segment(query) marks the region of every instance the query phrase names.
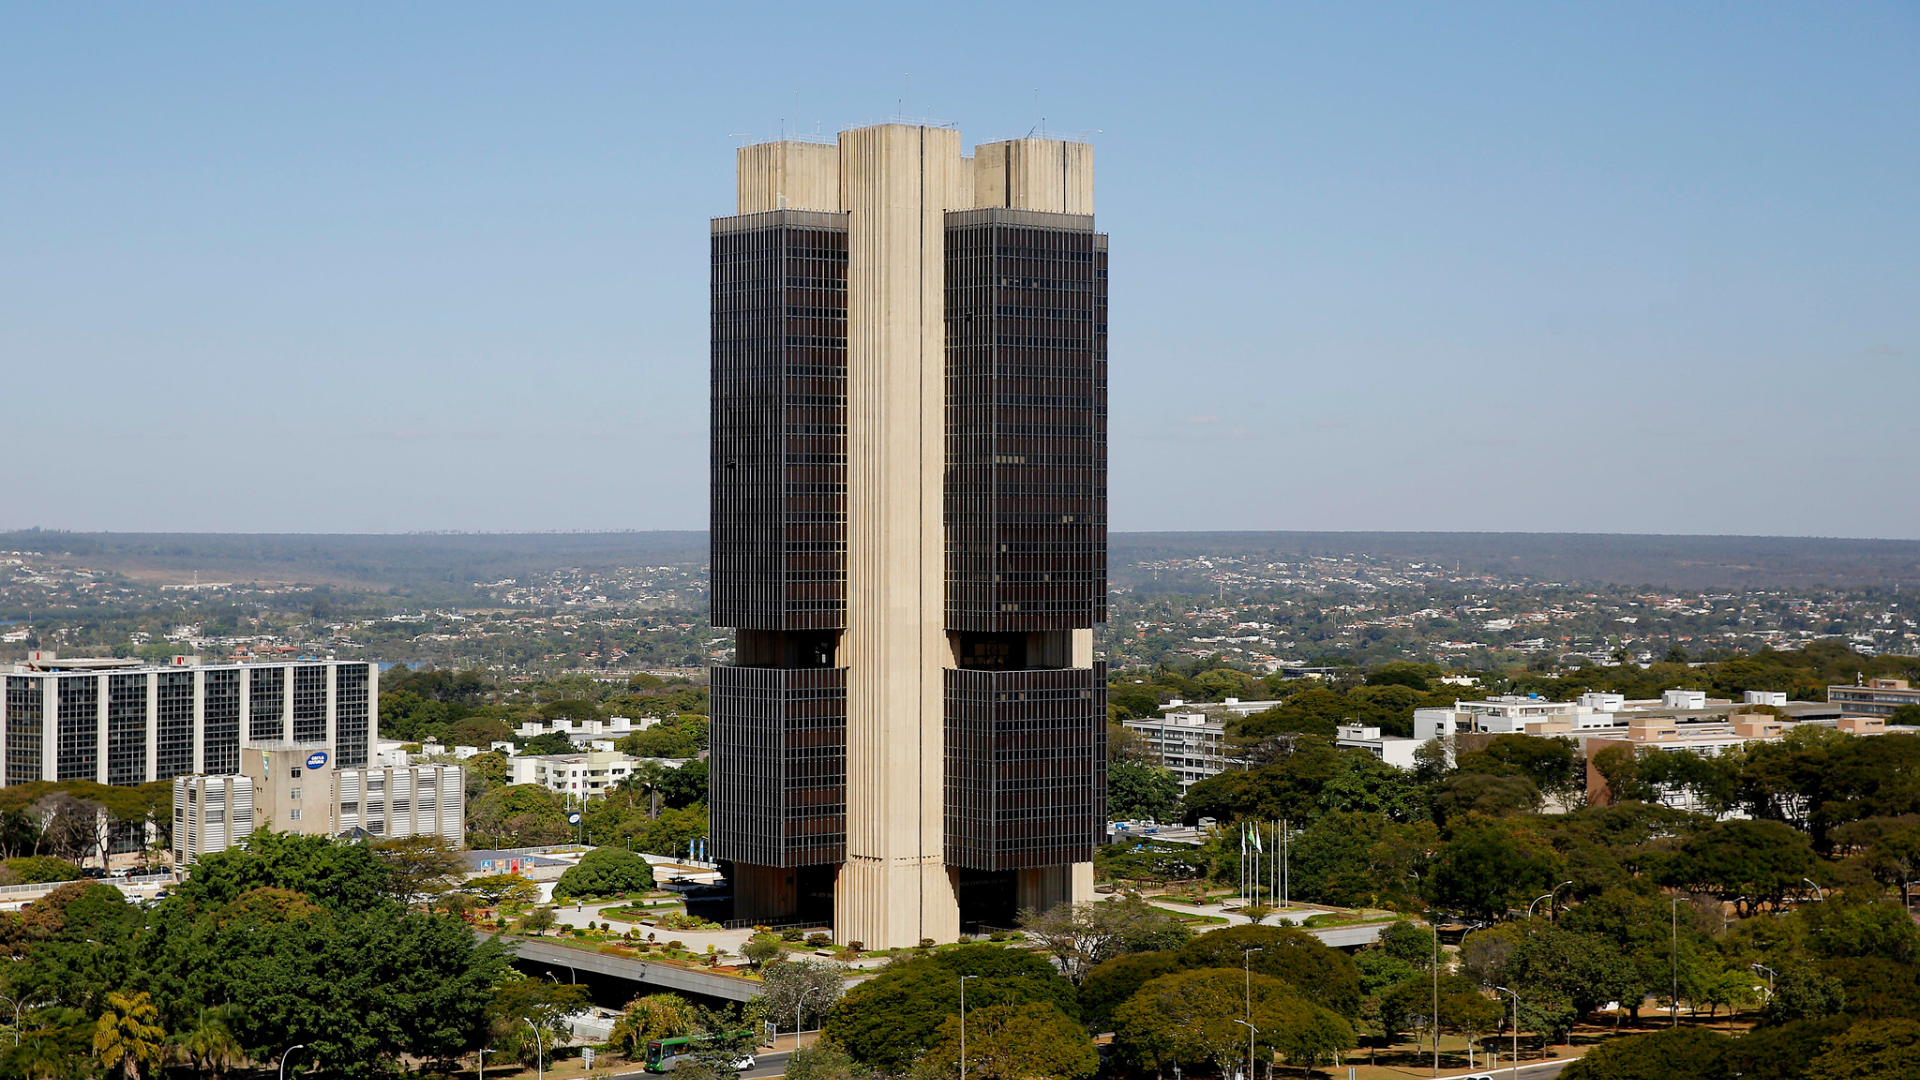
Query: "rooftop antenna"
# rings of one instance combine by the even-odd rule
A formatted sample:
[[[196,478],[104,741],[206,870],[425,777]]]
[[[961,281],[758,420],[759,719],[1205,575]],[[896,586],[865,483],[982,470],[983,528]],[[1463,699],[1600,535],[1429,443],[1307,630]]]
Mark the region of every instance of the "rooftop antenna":
[[[1039,93],[1039,87],[1033,87],[1034,101],[1034,107],[1036,118],[1036,124],[1034,128],[1029,131],[1029,138],[1033,137],[1043,126],[1044,118],[1040,116]]]
[[[903,95],[900,114],[902,119],[906,119],[910,110],[910,73],[903,73]]]

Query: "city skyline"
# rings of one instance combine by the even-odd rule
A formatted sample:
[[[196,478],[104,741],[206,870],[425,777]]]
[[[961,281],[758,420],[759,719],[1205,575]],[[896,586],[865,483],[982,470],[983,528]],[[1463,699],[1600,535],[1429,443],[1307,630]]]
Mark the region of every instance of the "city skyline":
[[[777,17],[781,35],[749,32],[777,9],[661,12],[613,7],[134,11],[15,7],[0,17],[10,101],[0,349],[13,379],[7,433],[30,467],[104,478],[162,468],[230,482],[247,500],[183,500],[157,487],[124,485],[112,499],[59,483],[16,492],[0,526],[130,530],[367,531],[696,528],[705,515],[699,266],[705,238],[682,211],[725,212],[721,162],[732,147],[796,128],[828,134],[877,116],[966,117],[988,141],[1044,127],[1094,144],[1106,163],[1102,218],[1130,242],[1114,344],[1115,529],[1465,529],[1920,537],[1920,510],[1886,496],[1891,464],[1920,452],[1920,429],[1904,414],[1920,344],[1914,278],[1917,91],[1905,65],[1920,37],[1911,6],[1863,4],[1828,10],[1288,8],[981,8],[979,24],[1018,23],[1015,41],[967,30],[930,52],[921,16]],[[711,79],[712,42],[725,39],[743,79]],[[1816,392],[1840,410],[1834,423],[1796,411]]]

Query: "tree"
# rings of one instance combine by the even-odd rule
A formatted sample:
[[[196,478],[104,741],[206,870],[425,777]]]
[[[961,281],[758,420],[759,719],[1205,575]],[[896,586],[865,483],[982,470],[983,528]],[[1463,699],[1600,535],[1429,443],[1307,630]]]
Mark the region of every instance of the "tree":
[[[1629,1036],[1603,1042],[1561,1072],[1562,1080],[1719,1080],[1728,1075],[1724,1068],[1724,1059],[1731,1041],[1727,1036],[1705,1029],[1687,1027]]]
[[[564,755],[578,752],[568,734],[564,732],[552,731],[529,738],[523,742],[516,756]]]
[[[502,1053],[531,1063],[543,1044],[549,1048],[569,1034],[567,1018],[591,1006],[591,997],[585,986],[526,976],[516,972],[494,985],[485,1009],[490,1043]],[[532,1038],[527,1025],[529,1021],[541,1032],[541,1039]]]
[[[490,847],[533,846],[563,842],[570,836],[565,807],[560,796],[540,784],[504,785],[489,791],[473,804],[468,815],[468,829],[477,841],[476,846]]]
[[[806,1017],[822,1018],[835,1006],[844,988],[845,971],[840,965],[816,960],[801,959],[770,962],[762,969],[762,999],[767,1012],[767,1018],[777,1024],[792,1022],[796,1017],[796,1008],[803,1012],[798,1018],[804,1024]]]
[[[535,908],[524,916],[521,923],[522,929],[531,932],[537,936],[542,936],[544,931],[556,925],[558,921],[554,908],[550,905]]]
[[[112,992],[106,995],[106,1008],[94,1027],[93,1048],[105,1070],[123,1076],[128,1080],[138,1080],[150,1069],[157,1067],[164,1058],[166,1032],[155,1021],[159,1013],[145,990],[131,993]]]
[[[1295,928],[1237,926],[1200,935],[1180,951],[1183,964],[1190,968],[1214,967],[1241,970],[1244,963],[1251,970],[1290,984],[1296,995],[1345,1017],[1357,1016],[1361,996],[1359,976],[1352,960],[1340,950],[1329,947],[1314,936]]]
[[[1061,972],[1077,985],[1095,965],[1124,953],[1178,949],[1193,936],[1182,921],[1152,908],[1136,895],[1122,899],[1073,905],[1061,904],[1041,914],[1028,909],[1020,913],[1020,925],[1025,932],[1059,961]]]
[[[1909,1019],[1864,1020],[1829,1041],[1824,1052],[1808,1064],[1807,1080],[1887,1080],[1920,1076],[1920,1022]]]
[[[423,902],[430,908],[457,885],[467,868],[466,860],[460,848],[438,835],[423,834],[376,841],[369,845],[376,860],[388,870],[388,894],[401,904]]]
[[[1499,734],[1483,748],[1459,755],[1458,768],[1462,773],[1480,773],[1505,776],[1524,776],[1531,780],[1538,791],[1553,795],[1565,795],[1576,791],[1580,785],[1580,754],[1570,739],[1519,734]]]
[[[232,1031],[229,1018],[234,1009],[230,1006],[201,1010],[193,1027],[178,1036],[177,1042],[193,1064],[196,1072],[210,1070],[218,1077],[224,1076],[228,1068],[235,1062],[246,1059],[244,1049]]]
[[[1475,814],[1491,817],[1503,817],[1536,811],[1543,805],[1540,790],[1529,776],[1518,774],[1497,775],[1477,772],[1459,772],[1439,782],[1432,791],[1433,815],[1442,825]]]
[[[964,1080],[1088,1080],[1098,1070],[1099,1058],[1092,1042],[1082,1026],[1050,1003],[1032,1002],[1014,1005],[997,1005],[968,1009],[966,1059],[960,1060],[960,1017],[948,1017],[942,1022],[922,1060],[923,1067],[932,1066],[940,1076],[958,1075]]]
[[[861,1080],[868,1075],[868,1071],[842,1050],[829,1044],[817,1044],[812,1047],[801,1047],[789,1053],[784,1072],[785,1080]]]
[[[556,900],[580,897],[595,897],[644,892],[653,889],[655,881],[650,864],[643,858],[623,848],[600,847],[586,853],[577,864],[563,872],[552,892]]]
[[[1483,918],[1494,917],[1545,892],[1559,877],[1561,866],[1559,855],[1536,833],[1519,822],[1480,822],[1458,826],[1443,846],[1433,868],[1430,891],[1435,905]]]
[[[1092,1031],[1102,1032],[1112,1030],[1114,1011],[1150,980],[1184,969],[1178,953],[1148,952],[1117,956],[1094,967],[1081,981],[1078,997],[1082,1018]]]
[[[393,887],[390,870],[375,858],[368,845],[338,841],[323,835],[307,835],[256,830],[238,847],[200,856],[190,876],[173,890],[188,905],[200,911],[218,907],[257,887],[274,887],[306,893],[322,905],[341,912],[362,912],[392,905]]]
[[[515,906],[535,902],[539,896],[539,887],[531,881],[516,874],[497,874],[467,880],[464,888],[490,906]]]
[[[973,974],[966,991],[969,1008],[1041,1002],[1054,1004],[1070,1016],[1078,1015],[1073,986],[1043,957],[980,943],[894,962],[869,981],[851,988],[827,1017],[824,1033],[862,1064],[899,1072],[924,1052],[942,1020],[959,1012],[960,976]]]
[[[1627,999],[1630,993],[1639,989],[1637,973],[1610,941],[1602,937],[1546,925],[1528,928],[1505,965],[1507,984],[1519,992],[1524,1019],[1530,1015],[1535,1025],[1551,1034],[1556,1042],[1563,1042],[1576,1019],[1607,1002]]]
[[[485,1033],[495,988],[509,973],[507,949],[498,941],[479,941],[464,922],[417,912],[399,913],[392,907],[364,913],[320,914],[279,924],[269,933],[252,933],[244,924],[231,927],[216,946],[225,953],[223,978],[246,989],[246,1006],[235,1018],[235,1033],[246,1047],[306,1043],[332,1073],[354,1080],[367,1080],[391,1072],[399,1055],[444,1060],[478,1045]],[[189,966],[205,962],[189,954],[181,959]]]
[[[1743,915],[1751,913],[1764,903],[1777,903],[1789,892],[1800,892],[1805,879],[1822,872],[1806,835],[1775,821],[1734,820],[1711,824],[1688,838],[1662,876],[1666,884],[1686,889],[1711,893],[1725,902],[1734,902]]]
[[[1114,1012],[1116,1043],[1130,1060],[1159,1072],[1206,1062],[1227,1076],[1245,1059],[1248,1031],[1239,1021],[1249,1019],[1258,1031],[1256,1046],[1288,1054],[1290,1062],[1309,1064],[1330,1050],[1354,1045],[1352,1031],[1344,1019],[1299,997],[1294,986],[1269,976],[1222,968],[1204,968],[1162,976],[1149,982]]]
[[[1178,820],[1181,806],[1179,781],[1170,769],[1143,762],[1121,760],[1109,763],[1107,778],[1108,812],[1115,819],[1163,821]]]
[[[657,1039],[680,1037],[693,1031],[695,1018],[691,1005],[683,998],[671,993],[657,993],[636,998],[630,1002],[612,1029],[610,1040],[630,1061],[643,1059],[648,1042]]]
[[[664,771],[658,783],[658,788],[662,801],[671,809],[682,809],[698,804],[705,804],[708,796],[709,768],[705,760],[691,760],[677,768]]]

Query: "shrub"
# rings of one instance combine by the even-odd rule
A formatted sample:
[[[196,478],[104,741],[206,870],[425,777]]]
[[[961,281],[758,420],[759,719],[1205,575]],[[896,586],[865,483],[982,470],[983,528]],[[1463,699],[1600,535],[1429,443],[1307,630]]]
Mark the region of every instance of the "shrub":
[[[990,932],[989,940],[993,942],[1005,942],[1007,939],[1007,934],[1003,931],[996,931]]]
[[[622,848],[602,847],[588,852],[577,865],[565,871],[555,886],[553,895],[557,899],[607,896],[639,889],[649,889],[655,884],[651,867],[642,857]]]
[[[864,942],[856,940],[847,943],[847,949],[854,953],[859,953],[864,951]]]
[[[671,940],[667,943],[666,948],[672,951],[684,950],[684,942],[677,940]]]
[[[816,932],[808,935],[805,940],[808,945],[818,948],[826,946],[831,943],[831,939],[830,935],[824,932]]]
[[[934,948],[936,943],[934,939],[930,938],[921,938],[918,947],[922,950],[928,950]]]
[[[800,942],[803,938],[803,932],[798,928],[791,927],[783,929],[780,933],[781,940],[791,942]]]

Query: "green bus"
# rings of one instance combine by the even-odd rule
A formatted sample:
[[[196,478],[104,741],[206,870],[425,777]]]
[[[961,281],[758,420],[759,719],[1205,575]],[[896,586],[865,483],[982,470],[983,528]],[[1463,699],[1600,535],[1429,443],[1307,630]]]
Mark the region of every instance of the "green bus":
[[[716,1040],[730,1042],[752,1040],[753,1034],[750,1030],[717,1035],[707,1034],[652,1040],[648,1042],[644,1069],[653,1073],[668,1073],[682,1060],[690,1058],[695,1049],[701,1044]],[[743,1051],[732,1066],[735,1071],[754,1068],[756,1058],[749,1052]]]

